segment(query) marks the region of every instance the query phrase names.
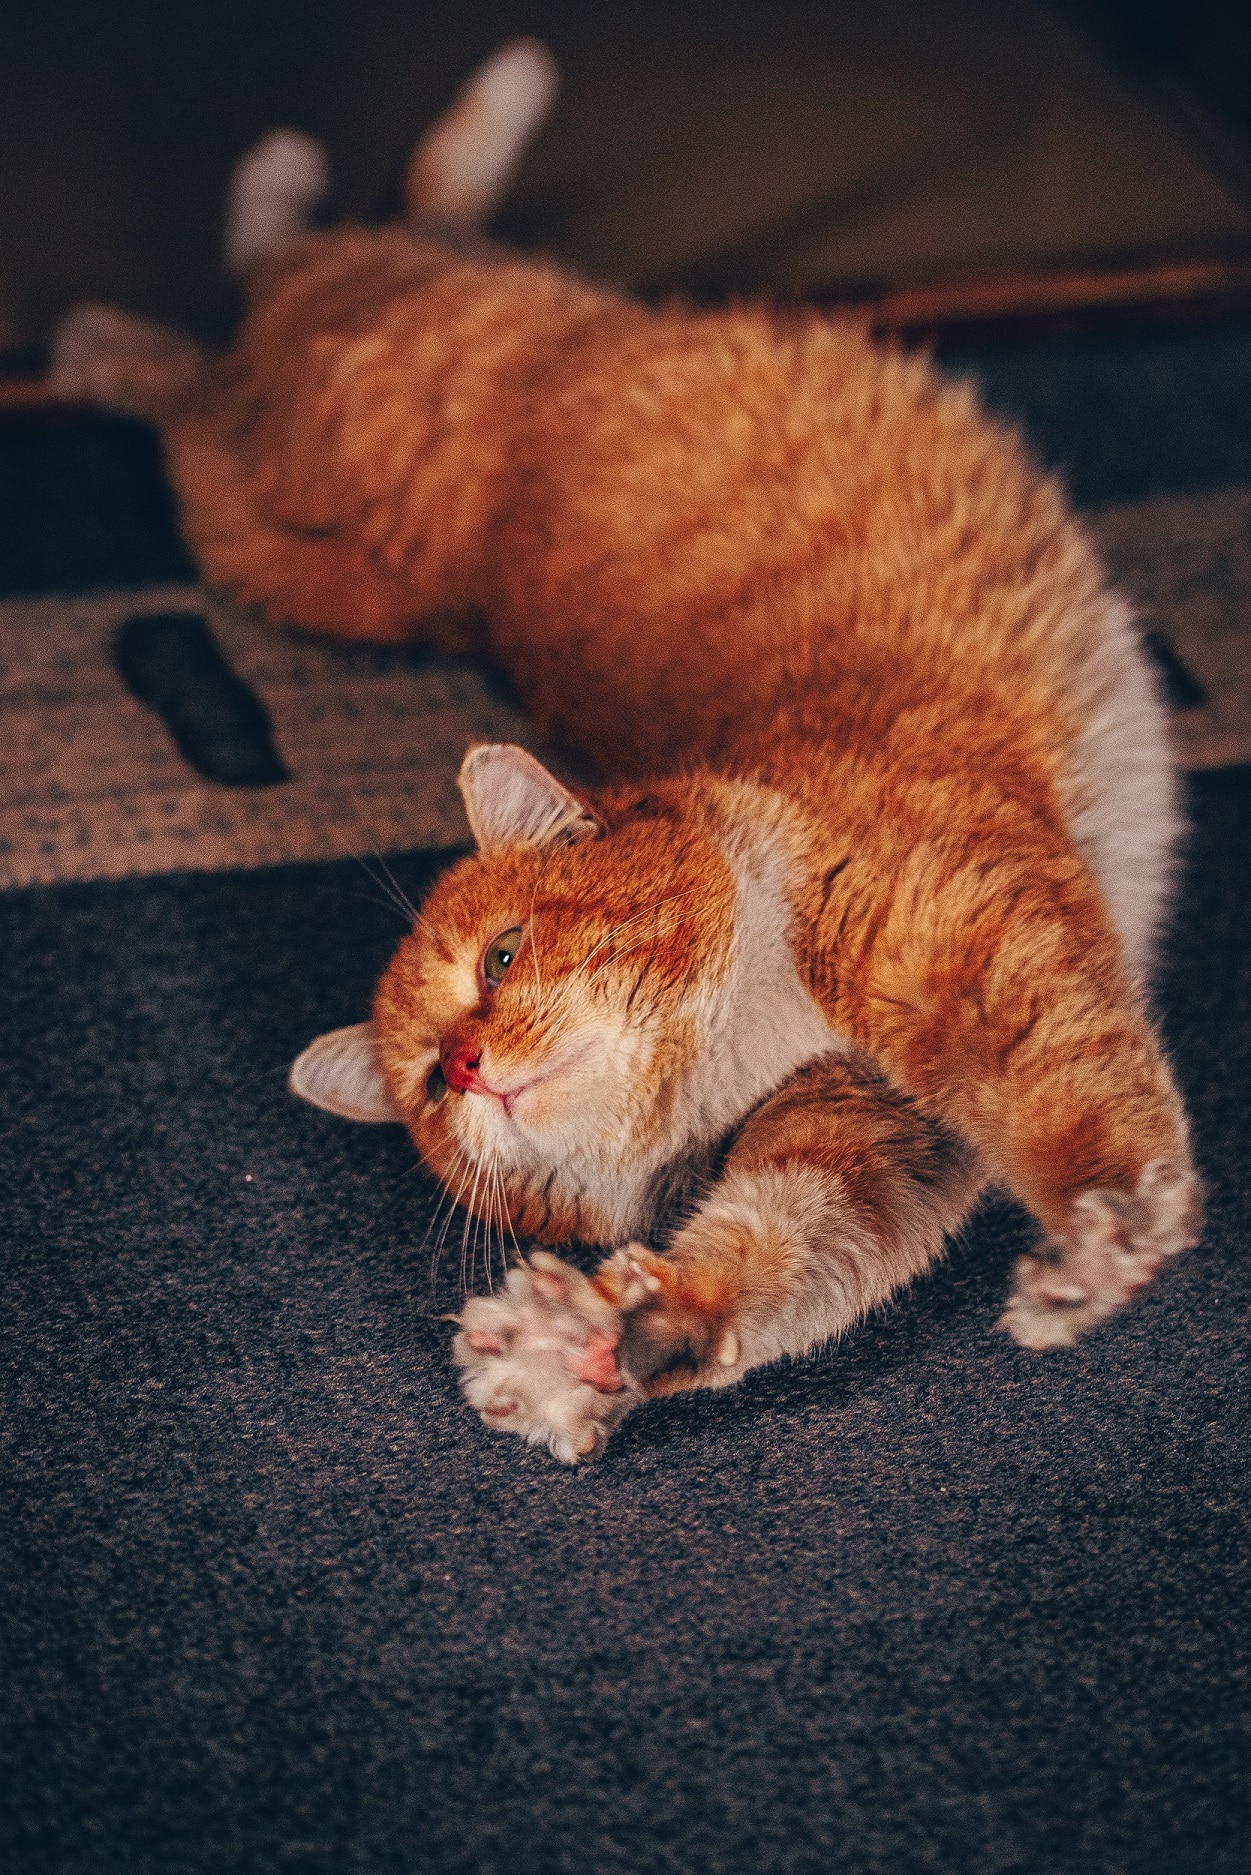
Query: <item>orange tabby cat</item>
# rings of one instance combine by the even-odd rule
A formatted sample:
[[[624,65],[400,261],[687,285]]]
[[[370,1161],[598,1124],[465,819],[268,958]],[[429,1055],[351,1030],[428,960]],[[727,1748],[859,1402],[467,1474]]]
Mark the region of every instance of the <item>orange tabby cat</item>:
[[[1197,1235],[1199,1207],[1184,1114],[1144,996],[1179,827],[1163,712],[1129,618],[1060,493],[972,394],[847,324],[756,309],[659,311],[465,240],[462,225],[489,207],[552,91],[544,55],[523,43],[496,57],[417,153],[410,226],[301,236],[283,225],[282,202],[302,197],[293,140],[261,146],[241,196],[276,247],[251,276],[251,313],[230,356],[210,364],[185,341],[96,308],[72,316],[58,344],[61,384],[159,417],[187,532],[207,575],[274,620],[338,634],[485,649],[509,669],[538,726],[598,770],[607,785],[574,793],[518,748],[471,749],[460,779],[477,852],[442,877],[379,986],[371,1022],[316,1041],[292,1070],[296,1091],[359,1119],[399,1118],[459,1202],[537,1242],[616,1245],[592,1280],[543,1250],[511,1270],[504,1291],[466,1303],[454,1347],[467,1397],[487,1421],[573,1460],[595,1454],[627,1409],[651,1394],[732,1383],[749,1368],[836,1338],[934,1260],[989,1180],[1010,1188],[1039,1218],[1045,1238],[1019,1265],[1002,1325],[1030,1349],[1064,1345],[1120,1307]],[[684,1177],[700,1193],[662,1254],[646,1238]]]

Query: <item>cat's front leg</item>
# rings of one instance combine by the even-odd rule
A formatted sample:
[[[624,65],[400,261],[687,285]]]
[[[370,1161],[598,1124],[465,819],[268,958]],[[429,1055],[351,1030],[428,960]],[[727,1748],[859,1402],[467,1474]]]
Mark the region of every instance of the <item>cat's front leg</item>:
[[[719,1184],[662,1256],[639,1244],[617,1250],[590,1280],[546,1252],[511,1274],[505,1294],[468,1302],[454,1347],[466,1396],[488,1424],[545,1445],[566,1463],[598,1455],[609,1433],[631,1407],[650,1397],[688,1388],[730,1385],[748,1369],[834,1339],[933,1261],[974,1200],[982,1179],[972,1153],[883,1078],[865,1058],[838,1054],[806,1067],[752,1116],[734,1144]]]
[[[1185,1111],[1144,1004],[1124,967],[1121,943],[1091,877],[1073,856],[1028,846],[996,855],[988,838],[977,861],[932,897],[926,919],[885,909],[856,984],[861,1033],[877,1058],[933,1113],[972,1144],[987,1169],[1029,1207],[1046,1233],[1036,1251],[1020,1260],[1001,1326],[1022,1345],[1037,1351],[1065,1346],[1130,1303],[1169,1260],[1198,1243],[1203,1199],[1191,1159]]]

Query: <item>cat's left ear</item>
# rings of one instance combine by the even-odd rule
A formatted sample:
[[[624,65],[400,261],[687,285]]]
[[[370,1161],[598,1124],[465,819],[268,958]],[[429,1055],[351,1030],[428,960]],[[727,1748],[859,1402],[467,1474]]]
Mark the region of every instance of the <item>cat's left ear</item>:
[[[289,1091],[317,1106],[345,1118],[368,1123],[402,1122],[402,1118],[383,1081],[372,1022],[367,1022],[324,1033],[308,1045],[294,1062],[288,1076]]]
[[[459,784],[473,836],[480,851],[487,852],[506,845],[566,843],[598,837],[604,830],[591,811],[531,755],[516,745],[479,745],[468,752],[459,773]]]

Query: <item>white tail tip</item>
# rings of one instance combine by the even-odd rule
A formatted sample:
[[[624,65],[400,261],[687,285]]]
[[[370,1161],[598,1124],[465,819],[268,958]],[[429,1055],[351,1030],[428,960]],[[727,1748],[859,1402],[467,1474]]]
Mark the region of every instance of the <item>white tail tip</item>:
[[[316,139],[295,131],[277,128],[244,155],[234,167],[229,190],[224,241],[224,262],[231,273],[240,276],[278,247],[307,228],[314,208],[328,191],[329,167],[324,149]]]
[[[467,227],[479,225],[502,200],[524,151],[551,111],[558,87],[558,69],[553,55],[540,41],[522,37],[501,47],[473,74],[452,105],[421,140],[408,167],[405,192],[409,215]]]

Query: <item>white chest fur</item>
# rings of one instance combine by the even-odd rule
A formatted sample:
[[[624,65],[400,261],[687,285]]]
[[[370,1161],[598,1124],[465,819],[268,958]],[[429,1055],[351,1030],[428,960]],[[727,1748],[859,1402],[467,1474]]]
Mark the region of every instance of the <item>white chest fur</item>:
[[[790,863],[782,833],[766,806],[772,797],[743,785],[741,793],[755,795],[758,811],[737,813],[720,840],[736,884],[736,908],[728,979],[708,994],[699,1015],[704,1041],[684,1091],[691,1121],[704,1138],[719,1137],[807,1061],[844,1046],[799,975],[792,942],[794,914],[787,886]]]

